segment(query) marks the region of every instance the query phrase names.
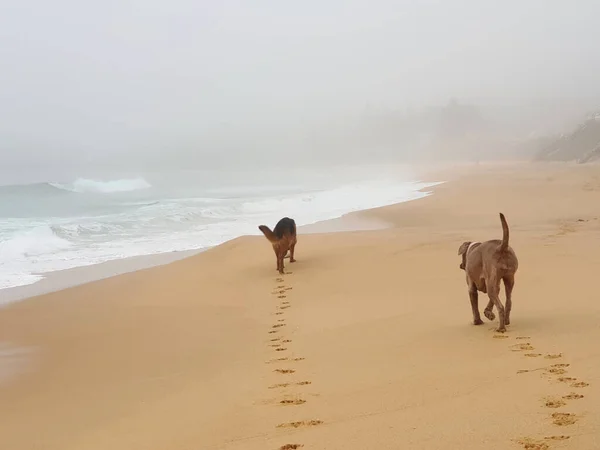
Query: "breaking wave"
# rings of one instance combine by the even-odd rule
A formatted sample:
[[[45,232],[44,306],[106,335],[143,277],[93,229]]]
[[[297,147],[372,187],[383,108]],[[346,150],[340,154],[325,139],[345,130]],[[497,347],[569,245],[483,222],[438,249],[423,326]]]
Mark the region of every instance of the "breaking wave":
[[[107,181],[99,181],[83,178],[79,178],[72,183],[68,184],[50,183],[48,184],[54,188],[77,193],[111,193],[126,192],[147,189],[151,187],[151,184],[147,182],[144,178],[138,177],[138,178],[113,180]]]

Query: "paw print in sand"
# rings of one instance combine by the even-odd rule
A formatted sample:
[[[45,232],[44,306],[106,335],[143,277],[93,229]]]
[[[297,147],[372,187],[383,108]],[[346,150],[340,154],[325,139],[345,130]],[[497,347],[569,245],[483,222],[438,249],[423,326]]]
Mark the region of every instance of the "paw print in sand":
[[[276,428],[295,428],[308,427],[317,426],[323,424],[323,420],[307,420],[303,421],[300,421],[284,423],[277,425]]]
[[[578,418],[575,414],[571,413],[552,413],[553,424],[560,426],[567,426],[575,424],[578,420]]]

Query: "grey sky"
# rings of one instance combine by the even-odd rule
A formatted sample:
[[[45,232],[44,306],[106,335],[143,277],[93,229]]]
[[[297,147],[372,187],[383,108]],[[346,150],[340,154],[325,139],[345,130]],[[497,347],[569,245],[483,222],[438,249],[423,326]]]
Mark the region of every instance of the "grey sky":
[[[138,155],[177,150],[199,154],[215,150],[258,152],[271,139],[281,145],[296,139],[302,142],[302,130],[361,111],[366,106],[401,108],[445,103],[450,97],[476,102],[515,104],[536,98],[586,98],[600,95],[597,79],[600,72],[600,2],[582,0],[570,2],[549,0],[497,1],[472,0],[406,1],[307,0],[302,2],[264,1],[123,0],[83,1],[3,0],[0,9],[0,164],[35,159],[59,162],[65,158],[91,162],[108,155]]]

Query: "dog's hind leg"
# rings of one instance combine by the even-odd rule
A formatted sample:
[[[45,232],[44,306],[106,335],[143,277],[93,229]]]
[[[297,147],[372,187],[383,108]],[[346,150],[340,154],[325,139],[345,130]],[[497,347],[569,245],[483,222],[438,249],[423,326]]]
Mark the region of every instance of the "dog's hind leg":
[[[499,297],[500,287],[500,280],[496,280],[495,278],[490,280],[487,287],[488,289],[488,295],[491,301],[495,305],[499,315],[499,325],[496,331],[501,332],[506,332],[505,309]]]
[[[294,257],[294,253],[296,242],[293,242],[290,247],[290,263],[296,262],[295,258]]]
[[[274,247],[273,249],[276,257],[276,269],[279,273],[280,269],[280,263],[279,252],[278,248]]]
[[[512,307],[512,292],[514,285],[514,275],[504,276],[503,280],[505,288],[506,297],[505,310],[505,321],[506,325],[510,325],[510,315]]]
[[[485,309],[484,310],[484,314],[487,319],[491,321],[494,321],[496,317],[493,311],[494,302],[490,299]]]
[[[480,325],[484,323],[481,319],[480,314],[478,307],[478,292],[475,283],[471,283],[469,290],[469,296],[472,309],[473,319],[473,325]]]
[[[284,272],[284,260],[285,252],[283,252],[279,251],[277,255],[277,267],[280,274],[283,274]]]
[[[490,299],[485,309],[484,310],[484,314],[486,318],[491,321],[495,321],[495,315],[493,311],[494,302]],[[487,293],[487,289],[486,280],[481,278],[480,282],[480,286],[477,287],[484,293]]]

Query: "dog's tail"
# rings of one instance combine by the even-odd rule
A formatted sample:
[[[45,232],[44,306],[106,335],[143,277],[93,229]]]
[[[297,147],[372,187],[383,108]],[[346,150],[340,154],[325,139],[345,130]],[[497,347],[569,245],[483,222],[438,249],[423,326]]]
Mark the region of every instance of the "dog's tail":
[[[501,213],[499,213],[500,218],[502,226],[503,234],[502,242],[500,246],[500,251],[503,251],[507,249],[509,244],[509,228],[506,220],[504,215]]]
[[[260,225],[258,228],[265,236],[270,242],[277,242],[277,238],[275,234],[268,226],[264,225]]]

